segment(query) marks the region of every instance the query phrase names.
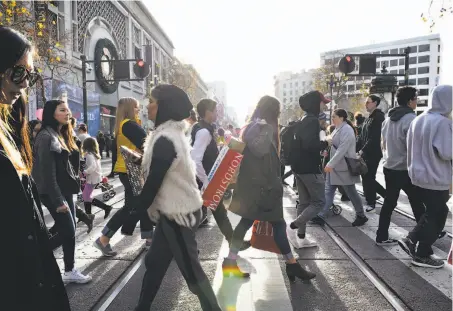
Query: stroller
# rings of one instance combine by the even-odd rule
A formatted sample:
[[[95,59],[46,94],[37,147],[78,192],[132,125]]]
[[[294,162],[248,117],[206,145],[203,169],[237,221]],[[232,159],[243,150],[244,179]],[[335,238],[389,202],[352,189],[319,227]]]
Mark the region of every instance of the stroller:
[[[94,189],[101,189],[102,193],[102,200],[105,202],[109,200],[115,196],[117,192],[113,189],[113,185],[109,184],[108,179],[107,177],[103,177],[101,182],[96,185]],[[86,173],[85,175],[86,164],[84,160],[81,160],[79,176],[80,176],[81,188],[82,192],[83,192],[84,188],[86,184]],[[83,203],[83,200],[82,193],[79,193],[77,196],[77,202],[79,203]]]

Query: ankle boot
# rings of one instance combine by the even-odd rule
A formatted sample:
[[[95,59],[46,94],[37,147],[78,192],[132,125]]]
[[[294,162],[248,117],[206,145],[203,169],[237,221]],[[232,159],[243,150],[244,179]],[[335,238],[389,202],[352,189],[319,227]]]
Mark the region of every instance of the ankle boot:
[[[95,216],[94,214],[89,214],[91,215],[86,214],[83,210],[78,207],[76,207],[76,216],[79,220],[86,224],[88,228],[87,233],[89,233],[92,231],[93,227],[93,223]]]
[[[112,209],[112,207],[111,206],[106,204],[95,198],[92,200],[92,204],[104,210],[105,212],[104,219],[108,218]]]
[[[242,272],[238,266],[237,264],[237,260],[226,258],[225,258],[223,262],[222,267],[224,277],[229,277],[231,276],[241,278],[248,278],[250,277],[250,273]]]
[[[286,273],[290,281],[293,282],[295,281],[296,277],[304,281],[307,281],[316,277],[316,274],[305,270],[303,267],[301,267],[299,263],[289,264],[287,262],[286,267]]]
[[[90,202],[84,202],[84,206],[86,214],[92,214],[92,203]]]

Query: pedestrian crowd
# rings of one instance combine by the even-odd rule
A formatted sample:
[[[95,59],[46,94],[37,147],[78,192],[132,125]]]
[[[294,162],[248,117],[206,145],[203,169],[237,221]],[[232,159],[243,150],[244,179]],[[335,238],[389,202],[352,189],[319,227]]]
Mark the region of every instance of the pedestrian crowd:
[[[272,96],[262,96],[244,128],[216,128],[217,103],[210,99],[200,100],[195,110],[187,94],[177,86],[160,83],[149,94],[148,117],[155,125],[154,130],[147,134],[138,118],[139,104],[135,98],[122,98],[118,101],[114,136],[98,133],[96,138],[90,137],[86,123],[77,126],[67,103],[60,100],[46,101],[41,121],[26,122],[27,101],[24,92],[39,79],[33,64],[33,46],[23,35],[7,27],[0,27],[0,43],[10,47],[0,51],[0,191],[5,222],[1,227],[3,245],[11,251],[12,256],[3,256],[7,286],[1,293],[2,303],[9,310],[39,310],[64,311],[70,309],[64,283],[89,283],[92,278],[75,268],[75,235],[78,218],[91,230],[93,223],[92,205],[99,206],[109,220],[93,243],[103,256],[114,257],[118,251],[109,244],[114,234],[132,235],[138,222],[147,253],[144,262],[146,268],[136,311],[149,311],[171,261],[175,260],[192,293],[198,296],[202,310],[221,310],[211,285],[200,263],[195,235],[197,228],[209,223],[208,210],[203,204],[202,194],[209,184],[208,176],[221,150],[233,137],[242,141],[245,147],[236,182],[225,192],[232,196],[228,209],[242,218],[234,229],[229,219],[224,197],[212,214],[229,246],[229,252],[222,264],[224,277],[253,278],[237,264],[238,254],[251,246],[251,241],[243,239],[256,220],[271,224],[274,242],[286,263],[286,273],[289,281],[314,279],[316,275],[296,262],[290,243],[297,248],[316,247],[316,242],[308,238],[308,222],[324,226],[333,206],[336,189],[340,191],[342,201],[351,201],[356,216],[351,226],[363,226],[368,220],[366,213],[374,211],[378,194],[384,199],[375,244],[382,246],[398,244],[411,256],[413,265],[439,269],[445,263],[433,256],[432,245],[442,235],[448,212],[447,204],[452,175],[452,85],[439,85],[431,91],[428,110],[416,117],[417,89],[407,86],[401,87],[396,95],[398,105],[386,114],[380,109],[380,97],[371,94],[365,102],[368,118],[356,113],[354,125],[345,109],[334,109],[329,127],[324,107],[331,101],[318,91],[307,92],[298,99],[305,116],[285,127],[279,126],[280,102]],[[112,207],[93,197],[93,191],[102,181],[101,159],[103,149],[112,154],[112,176],[116,174],[124,187],[124,206],[110,216]],[[401,190],[407,193],[417,224],[407,236],[398,241],[389,235],[390,220]],[[296,218],[287,226],[283,216],[283,195],[288,175],[293,173],[298,197]],[[142,155],[135,163],[141,167],[144,183],[138,182],[130,172],[129,163],[122,155],[123,146]],[[61,274],[52,251],[62,245],[64,270]],[[384,161],[385,189],[375,179],[382,157]],[[46,228],[42,206],[47,208],[56,224],[51,228]],[[355,185],[362,182],[366,205],[364,206]],[[83,210],[74,203],[74,198],[82,189]],[[296,240],[289,238],[294,229]],[[285,173],[285,166],[290,166],[290,173]]]

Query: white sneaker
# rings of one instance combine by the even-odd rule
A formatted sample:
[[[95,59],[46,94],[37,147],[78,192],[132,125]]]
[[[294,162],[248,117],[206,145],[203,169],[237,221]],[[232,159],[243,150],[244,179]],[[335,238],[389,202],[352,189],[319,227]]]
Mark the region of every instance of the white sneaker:
[[[84,284],[89,282],[92,280],[91,276],[87,275],[84,275],[74,268],[72,271],[68,272],[64,272],[63,276],[62,274],[62,279],[65,284],[72,283]]]
[[[299,248],[304,248],[317,247],[317,243],[306,238],[303,239],[297,238],[297,240]]]

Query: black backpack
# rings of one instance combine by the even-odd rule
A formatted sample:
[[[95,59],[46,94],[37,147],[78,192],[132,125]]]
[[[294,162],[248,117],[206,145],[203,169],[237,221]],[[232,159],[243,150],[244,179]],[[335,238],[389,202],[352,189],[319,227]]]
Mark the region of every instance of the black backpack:
[[[295,142],[297,139],[296,134],[295,136],[297,126],[300,124],[300,120],[289,125],[282,130],[281,134],[281,160],[282,164],[290,166],[294,164],[295,156],[294,152]]]

